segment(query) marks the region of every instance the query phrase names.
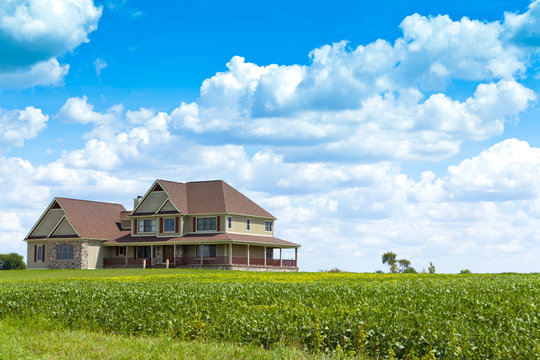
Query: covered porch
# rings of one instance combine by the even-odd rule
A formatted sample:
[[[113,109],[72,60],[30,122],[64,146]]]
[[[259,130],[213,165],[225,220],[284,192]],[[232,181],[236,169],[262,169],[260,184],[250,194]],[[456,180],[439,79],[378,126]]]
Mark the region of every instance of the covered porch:
[[[103,268],[121,268],[125,267],[138,268],[148,267],[163,268],[194,268],[243,270],[298,271],[298,247],[229,242],[225,243],[214,243],[202,242],[197,244],[140,244],[107,246],[103,262]]]

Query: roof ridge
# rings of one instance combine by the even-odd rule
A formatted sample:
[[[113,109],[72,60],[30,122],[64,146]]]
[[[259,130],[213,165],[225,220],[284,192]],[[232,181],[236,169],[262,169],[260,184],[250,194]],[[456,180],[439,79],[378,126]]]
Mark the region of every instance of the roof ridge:
[[[68,200],[86,202],[97,203],[114,205],[118,205],[123,206],[123,204],[110,202],[100,201],[92,200],[80,199],[61,197],[56,197],[52,200],[59,199]]]
[[[210,182],[224,182],[224,180],[218,179],[214,180],[208,180],[192,181],[185,183],[187,184],[195,183]]]
[[[174,183],[179,184],[185,184],[185,183],[177,181],[168,180],[164,179],[156,179],[156,181],[161,182],[161,181],[166,182]]]

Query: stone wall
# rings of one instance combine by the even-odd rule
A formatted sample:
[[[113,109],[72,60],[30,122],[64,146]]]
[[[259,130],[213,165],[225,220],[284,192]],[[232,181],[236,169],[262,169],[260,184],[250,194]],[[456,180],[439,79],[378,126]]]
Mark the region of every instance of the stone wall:
[[[83,241],[71,241],[60,240],[56,241],[48,241],[45,250],[49,269],[88,269],[88,243]],[[72,260],[57,260],[57,246],[68,246],[73,244],[74,250]]]

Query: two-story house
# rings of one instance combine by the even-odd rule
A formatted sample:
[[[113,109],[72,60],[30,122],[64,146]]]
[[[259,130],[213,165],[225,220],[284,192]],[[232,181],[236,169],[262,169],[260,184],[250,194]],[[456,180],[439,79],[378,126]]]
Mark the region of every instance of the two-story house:
[[[62,198],[58,197],[53,200],[25,238],[27,245],[27,268],[69,268],[88,269],[114,267],[178,267],[259,270],[297,271],[297,256],[300,245],[274,237],[274,227],[276,218],[224,181],[206,181],[182,183],[156,179],[145,195],[134,199],[133,211],[126,211],[123,205],[110,203]],[[283,258],[285,249],[293,258]]]

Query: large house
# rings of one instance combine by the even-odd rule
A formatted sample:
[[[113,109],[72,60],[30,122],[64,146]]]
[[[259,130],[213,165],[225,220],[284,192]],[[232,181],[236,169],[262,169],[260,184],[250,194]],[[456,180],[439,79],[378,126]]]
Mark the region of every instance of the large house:
[[[108,203],[55,197],[24,240],[27,242],[27,267],[35,269],[89,269],[113,267],[177,267],[288,271],[297,271],[297,251],[300,245],[274,237],[274,226],[276,218],[224,181],[206,181],[182,183],[162,180],[156,180],[145,195],[134,198],[134,209],[127,212],[122,204]],[[294,254],[294,259],[284,259],[284,251]]]

